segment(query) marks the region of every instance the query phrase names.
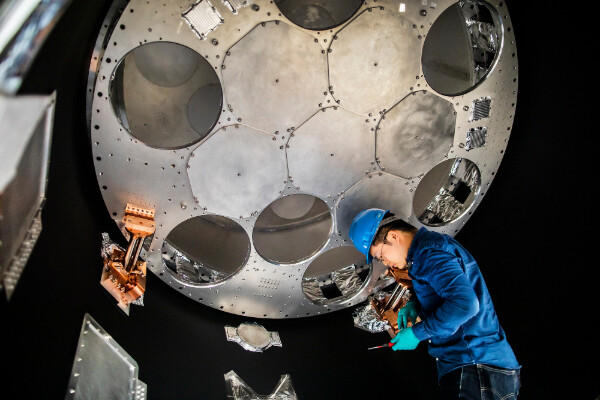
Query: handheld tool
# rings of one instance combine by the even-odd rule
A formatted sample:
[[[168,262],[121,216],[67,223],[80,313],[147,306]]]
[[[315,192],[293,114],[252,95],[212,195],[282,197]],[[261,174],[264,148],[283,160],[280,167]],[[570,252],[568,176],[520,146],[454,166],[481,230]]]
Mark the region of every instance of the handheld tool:
[[[393,343],[389,342],[391,343],[389,343],[379,346],[372,347],[367,349],[368,350],[383,348],[393,347]]]

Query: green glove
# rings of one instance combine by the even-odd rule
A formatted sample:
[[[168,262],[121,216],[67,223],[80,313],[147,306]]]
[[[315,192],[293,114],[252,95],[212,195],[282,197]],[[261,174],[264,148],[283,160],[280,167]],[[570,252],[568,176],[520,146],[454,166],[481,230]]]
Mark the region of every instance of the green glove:
[[[399,310],[398,315],[397,324],[398,322],[398,329],[402,329],[407,327],[409,317],[414,327],[418,315],[417,304],[415,301],[409,301],[404,307]]]
[[[417,339],[412,330],[412,326],[401,330],[399,332],[390,342],[395,344],[391,347],[394,351],[401,350],[411,350],[415,349],[418,345],[420,341]]]

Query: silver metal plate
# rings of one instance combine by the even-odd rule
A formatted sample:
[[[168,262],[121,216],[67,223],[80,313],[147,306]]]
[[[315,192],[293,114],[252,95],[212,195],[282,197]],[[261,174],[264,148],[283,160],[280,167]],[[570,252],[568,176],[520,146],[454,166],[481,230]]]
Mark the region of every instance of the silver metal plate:
[[[228,50],[227,55],[223,63],[223,80],[225,84],[225,96],[228,104],[243,122],[258,129],[273,133],[278,132],[284,135],[287,130],[293,127],[297,127],[317,111],[327,89],[327,61],[322,48],[311,36],[289,25],[274,20],[257,25],[254,29]]]
[[[480,172],[480,188],[468,211],[449,221],[429,228],[453,236],[462,228],[487,191],[503,157],[512,126],[518,85],[515,37],[504,2],[492,0],[488,3],[501,23],[501,46],[489,71],[469,92],[451,97],[435,92],[424,77],[421,54],[431,28],[443,11],[458,3],[440,0],[423,15],[421,1],[407,1],[402,12],[396,0],[366,0],[349,20],[327,30],[308,30],[293,23],[278,8],[276,2],[257,0],[233,13],[228,2],[210,1],[223,21],[202,40],[181,16],[197,2],[190,0],[165,0],[159,3],[131,0],[126,7],[135,11],[119,14],[108,39],[98,43],[109,43],[104,52],[93,52],[103,60],[92,61],[89,106],[92,147],[98,179],[108,211],[120,222],[127,202],[155,208],[156,231],[147,252],[148,268],[173,289],[198,302],[223,311],[256,318],[296,318],[322,314],[358,304],[383,284],[379,277],[384,268],[376,262],[357,293],[330,303],[313,301],[304,293],[302,281],[310,264],[331,249],[351,245],[347,231],[355,214],[367,207],[387,208],[419,227],[423,226],[412,209],[415,190],[434,165],[445,159],[466,158],[475,164]],[[196,52],[210,66],[223,90],[220,111],[213,129],[198,142],[174,149],[153,148],[129,133],[113,111],[109,81],[122,59],[137,47],[156,42],[177,43]],[[225,278],[205,281],[184,278],[167,267],[162,252],[165,239],[181,222],[208,214],[229,218],[245,231],[250,246],[246,263]],[[320,238],[316,252],[308,251],[297,261],[281,263],[277,257],[265,258],[257,249],[254,234],[259,215],[265,211],[292,215],[276,200],[298,194],[309,196],[326,204],[334,226],[326,237]],[[397,120],[411,123],[442,147],[430,153],[431,158],[414,153],[398,141],[407,132],[389,127],[389,146],[377,148],[378,155],[386,155],[377,163],[375,130]],[[192,88],[175,119],[204,120],[189,104],[216,103]],[[465,143],[470,128],[487,127],[486,145],[467,150]],[[490,98],[489,114],[483,120],[471,121],[473,101]],[[442,111],[443,115],[429,111],[411,116],[394,116],[394,112],[421,109],[429,104]],[[400,101],[414,91],[425,101],[412,108]],[[201,276],[206,269],[183,263],[186,276]],[[331,280],[345,276],[340,265],[333,265],[328,271]],[[455,117],[454,133],[433,126],[448,126]],[[292,251],[284,243],[280,248],[292,260]],[[194,246],[194,236],[190,232],[190,246]]]
[[[147,390],[146,385],[138,379],[138,364],[89,314],[85,314],[67,392],[65,399],[72,400],[112,400],[116,399],[133,400],[142,400],[146,399]]]
[[[386,113],[378,126],[377,135],[377,157],[380,167],[387,172],[405,178],[412,178],[425,173],[446,157],[453,143],[456,123],[456,118],[454,108],[450,102],[426,91],[418,91],[408,96]]]
[[[403,16],[388,9],[375,7],[361,14],[337,34],[330,47],[329,62],[330,85],[334,96],[343,106],[362,114],[372,113],[376,115],[381,111],[389,108],[412,90],[415,80],[419,75],[420,66],[421,39],[414,23]]]
[[[46,193],[47,179],[56,95],[56,93],[46,96],[4,96],[0,94],[0,119],[2,123],[0,130],[0,212],[0,288],[4,288],[5,296],[10,299],[42,228],[41,215]]]
[[[287,153],[290,176],[296,186],[309,193],[314,193],[330,199],[334,198],[357,182],[371,170],[374,151],[374,136],[368,119],[339,107],[324,108],[296,130],[288,143]]]
[[[207,140],[193,152],[189,162],[188,175],[194,196],[205,210],[234,218],[243,218],[256,214],[277,198],[285,186],[287,175],[285,153],[273,135],[263,133],[242,125],[225,127]]]

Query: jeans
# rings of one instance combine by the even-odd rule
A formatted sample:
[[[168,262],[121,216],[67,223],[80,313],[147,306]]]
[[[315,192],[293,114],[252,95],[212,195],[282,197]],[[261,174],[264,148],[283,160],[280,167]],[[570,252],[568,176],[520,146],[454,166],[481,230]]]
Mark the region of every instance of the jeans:
[[[481,364],[460,367],[442,376],[439,382],[442,400],[458,399],[473,400],[516,400],[520,387],[520,370],[511,369],[507,369]]]

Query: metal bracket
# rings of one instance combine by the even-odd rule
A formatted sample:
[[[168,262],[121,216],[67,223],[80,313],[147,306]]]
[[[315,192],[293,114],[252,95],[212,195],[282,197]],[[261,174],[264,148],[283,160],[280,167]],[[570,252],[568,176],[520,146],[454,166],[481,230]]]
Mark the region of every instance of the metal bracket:
[[[128,247],[125,251],[115,246],[104,260],[104,266],[100,284],[118,301],[118,305],[128,316],[131,303],[139,299],[145,293],[146,273],[146,262],[138,260],[144,238],[153,234],[155,230],[154,215],[155,210],[127,204],[124,217],[125,229],[131,234]]]

